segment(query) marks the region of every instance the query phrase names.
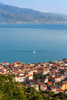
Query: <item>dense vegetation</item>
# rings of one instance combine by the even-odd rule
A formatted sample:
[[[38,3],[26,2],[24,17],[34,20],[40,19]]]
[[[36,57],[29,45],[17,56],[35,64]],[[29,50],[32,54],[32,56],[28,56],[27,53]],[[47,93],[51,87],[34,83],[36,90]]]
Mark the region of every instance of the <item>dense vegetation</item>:
[[[14,22],[12,23],[17,22],[21,22],[26,23],[24,22],[29,23],[27,22],[32,23],[62,23],[67,21],[67,16],[63,15],[48,13],[44,13],[30,9],[22,8],[15,7],[7,5],[1,4],[0,2],[0,23],[7,22],[7,23]]]
[[[59,100],[57,99],[62,100],[66,100],[67,96],[67,95],[66,95],[62,93],[60,93],[56,95],[52,92],[48,92],[47,90],[47,92],[43,92],[41,91],[37,92],[34,88],[29,88],[24,86],[20,83],[18,83],[13,80],[13,76],[9,76],[8,74],[8,76],[2,75],[0,75],[0,100]]]

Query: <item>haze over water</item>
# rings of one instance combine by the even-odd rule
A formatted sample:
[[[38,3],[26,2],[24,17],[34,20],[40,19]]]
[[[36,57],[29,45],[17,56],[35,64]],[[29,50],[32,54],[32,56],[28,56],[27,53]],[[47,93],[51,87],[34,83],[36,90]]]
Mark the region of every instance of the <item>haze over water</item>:
[[[11,63],[12,62],[19,61],[25,63],[32,63],[47,62],[51,60],[60,60],[64,58],[67,58],[67,25],[65,24],[0,24],[0,62],[4,62],[7,61]],[[36,52],[34,55],[33,52],[34,48],[36,51]]]

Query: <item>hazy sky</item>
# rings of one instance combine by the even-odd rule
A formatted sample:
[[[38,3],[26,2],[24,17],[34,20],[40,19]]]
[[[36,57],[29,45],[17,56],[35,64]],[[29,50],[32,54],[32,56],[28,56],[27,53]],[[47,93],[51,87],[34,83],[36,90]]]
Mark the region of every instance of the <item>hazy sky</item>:
[[[16,6],[24,8],[31,8],[35,10],[38,10],[44,12],[52,12],[59,13],[63,13],[67,14],[67,0],[0,0],[1,3],[2,1],[2,3]]]

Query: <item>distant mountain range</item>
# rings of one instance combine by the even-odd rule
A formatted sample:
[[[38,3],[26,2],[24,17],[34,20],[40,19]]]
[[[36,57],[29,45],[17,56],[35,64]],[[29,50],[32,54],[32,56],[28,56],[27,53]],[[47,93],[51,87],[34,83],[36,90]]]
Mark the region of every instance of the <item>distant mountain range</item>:
[[[7,5],[3,5],[5,4],[0,3],[0,23],[67,23],[67,15],[56,14],[50,13],[45,13],[30,9],[24,8],[20,8],[13,6]]]

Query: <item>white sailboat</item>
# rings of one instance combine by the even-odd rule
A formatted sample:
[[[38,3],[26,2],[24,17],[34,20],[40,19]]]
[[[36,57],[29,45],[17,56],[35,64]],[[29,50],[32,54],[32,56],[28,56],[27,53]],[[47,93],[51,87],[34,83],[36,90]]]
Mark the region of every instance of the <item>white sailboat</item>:
[[[37,51],[33,50],[33,54],[37,53],[35,52]]]

